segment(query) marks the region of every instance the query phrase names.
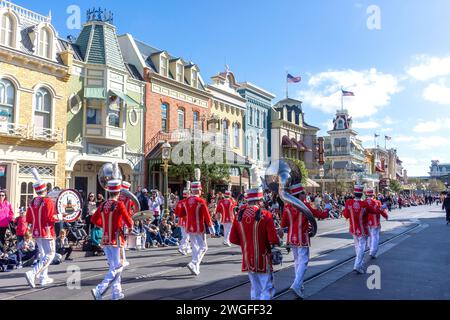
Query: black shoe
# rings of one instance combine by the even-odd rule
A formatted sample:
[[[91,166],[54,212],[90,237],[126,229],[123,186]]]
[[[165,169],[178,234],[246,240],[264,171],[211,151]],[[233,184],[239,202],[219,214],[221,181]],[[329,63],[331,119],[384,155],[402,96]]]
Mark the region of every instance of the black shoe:
[[[73,261],[73,259],[71,258],[65,258],[65,261]]]

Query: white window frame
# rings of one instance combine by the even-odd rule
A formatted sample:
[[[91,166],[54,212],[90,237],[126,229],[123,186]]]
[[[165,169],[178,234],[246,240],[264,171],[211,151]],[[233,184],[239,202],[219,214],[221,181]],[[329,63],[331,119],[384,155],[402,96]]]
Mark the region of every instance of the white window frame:
[[[168,63],[169,62],[168,58],[163,55],[161,55],[160,58],[160,74],[165,77],[168,77],[169,68]],[[166,61],[165,62],[165,63],[162,62]]]
[[[4,90],[5,90],[2,96],[0,94],[0,105],[1,105],[5,108],[9,108],[11,109],[12,117],[11,121],[8,123],[15,123],[16,117],[17,119],[16,112],[16,107],[18,91],[14,83],[14,82],[7,78],[0,78],[0,82],[5,82],[3,83],[8,84],[12,87],[13,91],[13,98],[12,105],[8,104],[8,86],[4,86]]]
[[[36,117],[37,113],[46,114],[48,114],[49,120],[49,128],[41,128],[44,129],[53,129],[54,125],[53,123],[54,109],[54,95],[52,91],[48,88],[44,86],[38,86],[33,96],[33,121],[34,127],[36,124]],[[38,102],[39,102],[38,98],[38,94],[42,91],[46,91],[50,96],[50,111],[41,110],[37,110]],[[43,102],[45,102],[45,96],[43,96]]]
[[[0,44],[5,46],[12,47],[16,47],[15,43],[16,35],[16,25],[17,21],[15,21],[15,19],[11,14],[7,13],[3,13],[0,17]],[[5,21],[9,21],[11,25],[7,26],[4,25]]]

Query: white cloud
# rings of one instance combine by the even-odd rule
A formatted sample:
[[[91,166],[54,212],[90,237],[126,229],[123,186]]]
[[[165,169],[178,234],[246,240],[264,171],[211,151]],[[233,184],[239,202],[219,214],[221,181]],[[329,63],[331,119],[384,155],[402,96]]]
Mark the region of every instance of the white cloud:
[[[390,116],[386,116],[383,120],[383,124],[390,125],[392,125],[396,123],[397,122],[393,120]]]
[[[446,86],[444,82],[442,81],[437,82],[439,83],[433,83],[429,85],[425,89],[423,93],[423,98],[426,100],[440,104],[449,105],[450,103],[450,87]]]
[[[431,158],[421,158],[405,157],[401,157],[399,158],[403,161],[403,165],[406,170],[407,170],[408,174],[409,177],[418,176],[427,176],[431,162]]]
[[[355,121],[354,125],[353,123],[353,128],[358,129],[375,129],[381,127],[381,126],[378,122],[374,121],[370,121],[362,122]]]
[[[434,78],[445,76],[450,74],[450,56],[446,57],[435,57],[424,55],[416,57],[416,60],[418,64],[407,69],[406,71],[408,75],[417,80],[424,81],[430,80]]]
[[[380,132],[386,133],[393,132],[393,129],[391,128],[384,128],[380,130],[382,131]]]
[[[414,132],[423,133],[432,132],[436,132],[442,129],[450,131],[450,118],[445,118],[441,119],[438,119],[434,121],[419,122],[413,129]]]
[[[420,151],[425,150],[433,150],[437,148],[444,148],[450,146],[450,139],[445,137],[439,136],[431,136],[427,137],[418,137],[414,143],[411,146],[412,149]]]
[[[354,118],[358,118],[371,116],[377,113],[383,107],[389,104],[392,96],[402,90],[399,86],[399,80],[394,75],[379,72],[374,68],[369,70],[357,71],[351,69],[338,71],[334,70],[320,73],[313,75],[308,82],[309,90],[303,90],[298,93],[300,99],[313,107],[333,115],[341,106],[341,88],[343,87],[355,93],[355,97],[344,97],[344,106]]]

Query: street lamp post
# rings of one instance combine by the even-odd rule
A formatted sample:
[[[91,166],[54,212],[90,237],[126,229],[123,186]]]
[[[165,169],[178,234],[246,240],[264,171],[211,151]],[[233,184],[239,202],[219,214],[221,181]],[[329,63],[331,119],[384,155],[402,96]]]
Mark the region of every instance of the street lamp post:
[[[169,197],[168,178],[168,174],[169,164],[171,156],[171,151],[172,147],[167,140],[166,142],[162,147],[162,154],[164,177],[164,219],[167,219],[169,215],[169,209],[168,205]]]
[[[323,166],[321,166],[319,170],[319,175],[321,179],[322,185],[322,195],[323,195],[325,191],[324,182],[325,171]]]

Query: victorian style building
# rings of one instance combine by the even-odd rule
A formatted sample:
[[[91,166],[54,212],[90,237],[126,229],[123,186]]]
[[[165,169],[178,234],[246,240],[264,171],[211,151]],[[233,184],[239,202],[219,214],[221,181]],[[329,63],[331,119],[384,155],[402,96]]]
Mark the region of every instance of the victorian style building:
[[[244,187],[249,187],[251,175],[249,171],[250,167],[245,156],[245,128],[246,100],[236,91],[239,87],[234,75],[227,66],[227,70],[216,75],[211,78],[213,83],[206,87],[207,91],[212,95],[212,101],[211,114],[208,123],[208,133],[214,136],[213,141],[215,144],[223,148],[225,156],[225,162],[231,166],[230,181],[236,192],[241,193]]]
[[[244,125],[245,135],[245,153],[249,162],[252,166],[251,171],[258,177],[264,177],[266,169],[270,163],[271,153],[271,111],[273,99],[275,99],[275,95],[249,82],[239,83],[238,93],[246,100],[246,117]]]
[[[362,145],[362,141],[357,138],[358,133],[352,128],[353,120],[350,116],[347,110],[338,110],[333,121],[333,129],[328,132],[329,136],[324,137],[325,157],[326,163],[324,167],[325,171],[325,180],[330,182],[341,181],[348,183],[349,185],[357,182],[361,183],[365,183],[369,186],[374,188],[378,186],[379,180],[378,175],[373,173],[371,169],[370,161],[367,161],[367,155]]]
[[[67,133],[67,155],[66,159],[67,185],[72,188],[86,192],[104,193],[102,187],[98,185],[98,171],[106,163],[114,161],[118,162],[125,180],[130,182],[134,190],[143,183],[144,156],[143,147],[144,117],[144,94],[145,84],[142,77],[135,66],[124,61],[116,34],[116,30],[110,15],[106,12],[96,10],[88,12],[87,20],[80,34],[75,42],[62,42],[64,46],[74,52],[74,60],[72,70],[73,76],[68,84]]]
[[[51,17],[33,12],[4,0],[0,0],[0,188],[6,188],[8,197],[14,208],[25,207],[34,196],[32,186],[35,181],[31,173],[31,168],[36,167],[41,177],[48,185],[48,189],[55,187],[66,188],[65,164],[66,160],[67,82],[71,79],[72,67],[72,54],[59,39],[56,31],[51,22]]]
[[[283,158],[288,158],[300,160],[304,162],[308,170],[312,171],[317,170],[318,165],[317,162],[318,153],[316,145],[317,141],[317,134],[320,129],[306,123],[301,101],[288,98],[279,102],[272,108],[271,119],[271,132],[272,160]],[[317,187],[311,180],[312,186]]]
[[[192,62],[185,61],[183,58],[174,56],[163,50],[158,49],[135,39],[129,33],[119,37],[121,50],[127,62],[136,66],[138,74],[145,80],[145,99],[147,110],[145,117],[144,144],[145,165],[144,169],[145,175],[144,185],[154,187],[162,190],[163,182],[161,147],[164,142],[168,141],[173,147],[181,142],[190,141],[194,135],[194,131],[200,132],[205,130],[210,113],[211,94],[206,91],[204,83],[200,74],[200,68]],[[179,192],[183,189],[183,181],[177,178],[170,177],[169,184],[171,190]]]

